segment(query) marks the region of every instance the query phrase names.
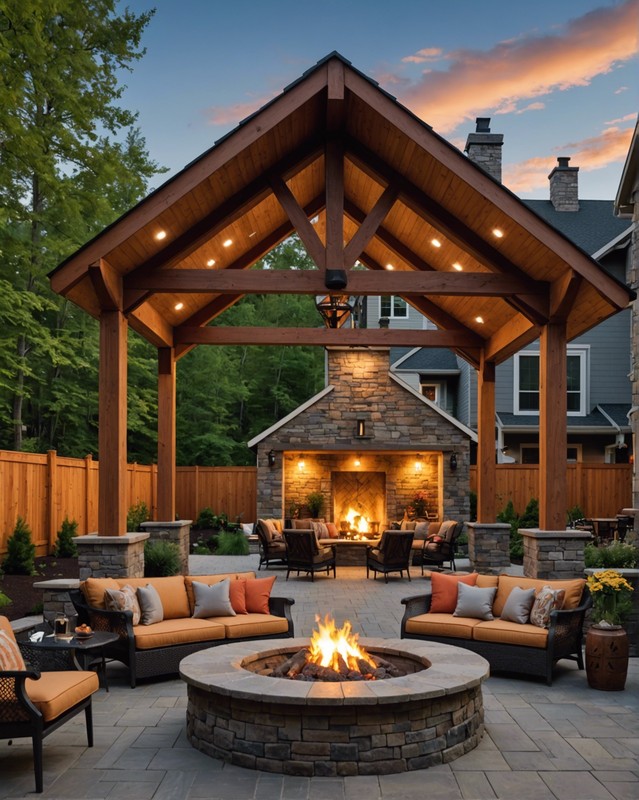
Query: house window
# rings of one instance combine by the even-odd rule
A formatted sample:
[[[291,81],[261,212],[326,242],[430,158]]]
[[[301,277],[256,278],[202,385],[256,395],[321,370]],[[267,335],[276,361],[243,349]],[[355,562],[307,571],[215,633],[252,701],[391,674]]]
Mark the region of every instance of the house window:
[[[514,362],[514,414],[539,414],[539,353],[526,351],[516,354]],[[587,394],[588,354],[589,350],[587,346],[573,346],[568,348],[567,355],[567,414],[574,416],[585,416],[587,412]]]
[[[429,400],[441,406],[442,394],[442,386],[438,383],[422,383],[420,385],[421,394]]]
[[[380,298],[380,314],[382,317],[399,318],[406,318],[408,315],[408,307],[406,301],[400,297],[394,296],[384,296]]]
[[[539,447],[536,445],[521,444],[521,464],[539,464]],[[566,453],[566,457],[567,463],[576,463],[582,461],[582,445],[568,445]]]

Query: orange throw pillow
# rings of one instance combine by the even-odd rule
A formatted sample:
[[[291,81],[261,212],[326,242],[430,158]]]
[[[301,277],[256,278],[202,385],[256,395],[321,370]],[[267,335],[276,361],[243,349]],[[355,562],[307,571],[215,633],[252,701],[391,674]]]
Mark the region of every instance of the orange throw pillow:
[[[431,574],[431,582],[432,596],[430,610],[431,613],[454,613],[457,604],[458,594],[458,585],[460,582],[475,587],[477,579],[477,573],[457,576],[433,572]]]
[[[277,576],[259,579],[252,579],[245,581],[246,605],[246,611],[249,613],[258,613],[269,614],[269,600],[272,588]]]
[[[247,614],[246,601],[246,580],[230,580],[229,595],[231,605],[236,614]]]

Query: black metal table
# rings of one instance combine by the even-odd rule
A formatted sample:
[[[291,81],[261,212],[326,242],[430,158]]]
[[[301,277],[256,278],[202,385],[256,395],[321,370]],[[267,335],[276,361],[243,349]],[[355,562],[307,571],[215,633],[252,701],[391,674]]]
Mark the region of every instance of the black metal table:
[[[98,674],[103,676],[103,684],[107,692],[109,691],[106,670],[106,660],[104,654],[104,647],[117,641],[119,637],[117,633],[107,632],[94,632],[90,637],[83,637],[71,636],[63,638],[48,634],[38,641],[27,640],[20,643],[23,655],[27,656],[26,651],[42,651],[70,655],[75,663],[76,668],[86,670],[94,663],[99,663]]]

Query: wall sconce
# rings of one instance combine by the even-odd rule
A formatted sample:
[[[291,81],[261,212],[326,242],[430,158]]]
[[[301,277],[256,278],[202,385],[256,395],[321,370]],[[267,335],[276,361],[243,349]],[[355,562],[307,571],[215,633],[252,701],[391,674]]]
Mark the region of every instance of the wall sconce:
[[[421,472],[423,464],[421,454],[417,454],[415,464],[415,471],[417,472]]]
[[[299,471],[303,471],[305,466],[305,464],[304,459],[300,456],[298,460],[298,462],[297,467]]]
[[[268,463],[269,467],[274,467],[276,462],[276,456],[275,452],[272,448],[268,453],[267,455]]]
[[[359,418],[356,422],[356,437],[364,437],[366,434],[365,420]]]
[[[455,471],[457,468],[457,458],[455,453],[452,453],[450,457],[450,461],[449,462],[451,471]]]

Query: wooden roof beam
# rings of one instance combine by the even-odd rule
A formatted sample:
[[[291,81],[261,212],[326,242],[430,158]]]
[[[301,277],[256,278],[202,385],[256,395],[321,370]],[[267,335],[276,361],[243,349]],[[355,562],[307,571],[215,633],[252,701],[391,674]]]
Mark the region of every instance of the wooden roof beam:
[[[375,235],[379,235],[380,226],[390,211],[397,198],[397,190],[389,185],[383,192],[369,213],[360,212],[357,220],[360,224],[359,228],[350,240],[344,250],[344,266],[348,269],[353,266]],[[343,208],[349,217],[354,218],[346,209],[355,204],[349,204],[345,199]]]
[[[398,173],[375,154],[351,138],[347,146],[348,156],[357,166],[376,180],[381,180],[398,188],[401,200],[419,216],[435,227],[446,237],[462,248],[490,270],[517,277],[524,281],[529,281],[532,287],[533,281],[518,267],[480,236],[409,181],[406,177]],[[542,300],[537,300],[533,297],[514,296],[509,299],[509,303],[536,324],[544,324],[548,319],[548,304]]]
[[[301,294],[318,295],[326,292],[322,274],[315,270],[288,271],[284,282],[280,271],[224,269],[218,270],[172,269],[162,271],[149,276],[133,278],[130,283],[131,288],[161,293],[198,294]],[[381,294],[405,295],[506,297],[522,288],[519,279],[488,273],[453,273],[432,271],[424,273],[418,270],[383,271],[383,279],[379,274],[366,271],[353,271],[349,277],[348,294],[375,296]],[[542,295],[546,291],[544,285],[540,283],[537,292]]]
[[[334,136],[329,136],[326,141],[325,162],[325,190],[326,194],[325,215],[325,233],[326,243],[324,268],[329,269],[343,269],[345,260],[344,255],[344,163],[343,148],[340,139]]]
[[[127,316],[129,325],[148,341],[158,347],[172,347],[174,338],[174,329],[164,318],[158,311],[148,304],[146,304]]]
[[[270,180],[273,191],[276,197],[307,250],[309,255],[319,269],[324,270],[326,265],[326,251],[324,245],[312,225],[306,212],[300,205],[284,181],[278,176],[273,175]]]
[[[576,298],[583,281],[582,277],[573,270],[569,270],[550,285],[550,313],[551,321],[556,321],[565,320],[573,307]]]
[[[176,331],[176,344],[253,345],[367,346],[461,347],[480,348],[483,343],[482,338],[464,331],[381,329],[359,328],[278,328],[209,326],[190,328],[182,327]]]
[[[326,128],[329,133],[335,133],[343,128],[345,115],[345,87],[344,66],[343,62],[336,60],[332,60],[327,63],[327,97],[326,120]]]
[[[485,360],[500,363],[513,355],[539,337],[540,329],[523,317],[519,318],[505,325],[491,337],[486,344],[485,353]]]
[[[123,294],[122,277],[111,267],[107,261],[99,258],[98,262],[89,266],[89,277],[97,298],[101,310],[108,311],[122,310],[123,306]]]

